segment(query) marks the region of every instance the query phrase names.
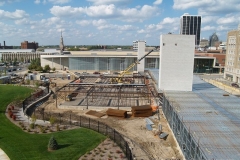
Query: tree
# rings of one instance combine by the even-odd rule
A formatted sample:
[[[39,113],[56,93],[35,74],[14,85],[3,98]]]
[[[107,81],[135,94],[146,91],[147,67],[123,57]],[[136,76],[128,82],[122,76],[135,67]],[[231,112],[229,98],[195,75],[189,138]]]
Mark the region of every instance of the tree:
[[[52,114],[49,120],[49,121],[51,125],[52,127],[53,125],[54,124],[56,120],[54,116],[53,118]]]
[[[47,72],[49,72],[51,69],[49,65],[45,65],[44,70]]]
[[[32,114],[31,119],[32,124],[31,122],[31,124],[34,129],[35,127],[35,123],[37,119],[35,115],[36,114]]]
[[[39,71],[43,71],[43,68],[40,66],[38,66],[36,70]]]
[[[24,58],[22,56],[21,58],[21,62],[24,62]]]
[[[16,66],[17,62],[17,58],[14,58],[13,65],[14,66]]]
[[[58,148],[58,144],[56,140],[52,135],[51,137],[48,144],[48,150],[50,151],[59,149]]]
[[[56,69],[54,66],[52,69],[53,73]]]

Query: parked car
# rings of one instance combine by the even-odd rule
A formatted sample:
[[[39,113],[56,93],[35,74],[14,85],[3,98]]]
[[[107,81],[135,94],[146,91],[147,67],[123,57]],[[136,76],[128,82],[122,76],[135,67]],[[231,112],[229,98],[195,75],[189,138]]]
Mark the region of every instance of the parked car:
[[[236,83],[232,83],[231,85],[232,87],[239,88],[239,85]]]
[[[94,74],[99,74],[101,73],[96,71],[94,72],[92,73]]]
[[[107,72],[103,72],[103,74],[110,74]]]
[[[87,72],[82,72],[82,74],[90,74]]]

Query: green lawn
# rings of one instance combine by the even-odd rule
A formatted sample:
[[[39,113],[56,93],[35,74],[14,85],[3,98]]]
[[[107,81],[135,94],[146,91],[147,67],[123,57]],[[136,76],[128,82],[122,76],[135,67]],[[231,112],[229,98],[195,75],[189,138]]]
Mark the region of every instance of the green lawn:
[[[25,132],[20,128],[10,122],[6,117],[4,113],[6,109],[7,105],[15,99],[23,98],[27,96],[31,93],[31,89],[23,87],[17,86],[10,86],[12,85],[2,86],[0,84],[0,147],[4,150],[11,160],[43,160],[47,159],[52,160],[56,159],[57,160],[78,159],[82,155],[88,151],[93,149],[102,141],[106,138],[106,137],[94,131],[82,128],[72,130],[64,131],[57,132],[49,134],[30,134]],[[60,147],[57,151],[49,152],[47,150],[48,141],[53,134],[58,143]]]

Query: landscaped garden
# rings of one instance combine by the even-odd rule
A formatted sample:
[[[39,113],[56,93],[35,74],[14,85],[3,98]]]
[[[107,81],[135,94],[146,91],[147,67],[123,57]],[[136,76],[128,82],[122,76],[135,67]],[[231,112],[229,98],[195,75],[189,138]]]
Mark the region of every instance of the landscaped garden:
[[[24,131],[19,127],[11,122],[6,116],[5,114],[8,104],[14,101],[18,101],[25,98],[29,96],[33,90],[29,88],[18,86],[4,85],[0,85],[0,148],[5,151],[5,152],[11,160],[18,159],[24,160],[31,159],[31,160],[38,159],[52,159],[61,159],[65,160],[70,159],[79,159],[80,156],[94,149],[100,143],[106,139],[106,137],[98,133],[91,130],[82,128],[70,130],[66,130],[57,132],[41,134],[39,133],[29,133]],[[58,149],[53,151],[48,151],[48,146],[49,140],[53,135],[58,144]]]

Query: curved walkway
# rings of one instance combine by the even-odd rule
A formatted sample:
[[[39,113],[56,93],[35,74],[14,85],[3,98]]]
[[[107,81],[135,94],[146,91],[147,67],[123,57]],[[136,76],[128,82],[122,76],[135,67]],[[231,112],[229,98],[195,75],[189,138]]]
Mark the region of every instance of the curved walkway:
[[[2,149],[0,147],[0,160],[10,160],[10,159]]]

